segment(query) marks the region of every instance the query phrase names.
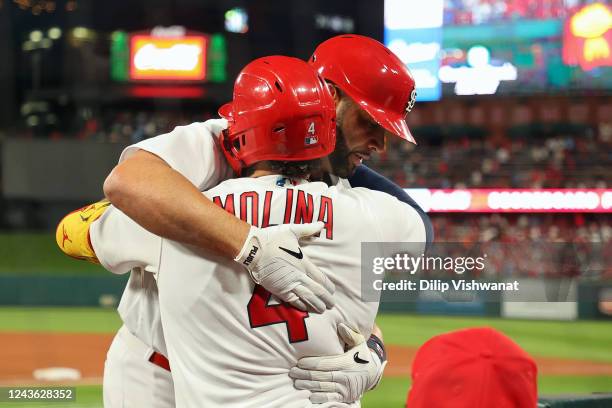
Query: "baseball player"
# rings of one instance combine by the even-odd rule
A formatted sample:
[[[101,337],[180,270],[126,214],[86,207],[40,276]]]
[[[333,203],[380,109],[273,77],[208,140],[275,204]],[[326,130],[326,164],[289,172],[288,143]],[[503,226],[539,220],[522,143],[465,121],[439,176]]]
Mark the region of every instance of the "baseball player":
[[[276,224],[321,221],[310,233],[320,229],[320,236],[304,247],[280,248],[298,259],[306,253],[338,287],[335,307],[322,314],[309,314],[274,300],[269,292],[242,273],[240,267],[211,252],[155,236],[147,232],[119,211],[111,207],[91,228],[91,241],[97,257],[109,269],[136,267],[157,271],[162,322],[173,375],[177,407],[225,406],[236,407],[303,407],[311,405],[309,390],[296,390],[288,373],[300,357],[343,354],[344,346],[338,339],[338,331],[344,337],[351,337],[350,326],[369,336],[378,306],[377,302],[361,302],[360,250],[362,241],[399,241],[425,243],[425,226],[418,212],[390,195],[361,188],[350,188],[340,184],[331,187],[321,182],[308,183],[304,180],[320,162],[315,159],[328,155],[333,150],[334,102],[328,88],[305,62],[287,57],[267,57],[253,62],[244,69],[237,80],[233,102],[221,110],[231,123],[222,136],[223,152],[234,169],[251,177],[225,181],[205,193],[213,202],[246,221],[261,227]],[[373,355],[364,346],[353,354],[355,364],[367,365]],[[138,249],[126,250],[134,242],[139,242]],[[322,406],[337,406],[337,402],[329,401]],[[413,250],[420,253],[423,245]],[[251,251],[246,261],[255,254]]]
[[[103,262],[104,267],[116,273],[132,272],[118,309],[123,324],[114,339],[108,352],[104,370],[103,393],[105,407],[174,407],[174,390],[160,318],[156,283],[150,269],[141,268],[129,263],[110,266]],[[264,230],[253,227],[249,235],[258,248],[267,245],[276,245],[276,248],[268,249],[267,255],[257,254],[247,266],[243,258],[237,259],[242,267],[246,266],[252,279],[294,306],[320,313],[334,303],[331,297],[335,286],[305,257],[301,259],[306,271],[302,274],[297,267],[299,260],[284,261],[283,256],[292,258],[277,247],[288,246],[302,237],[319,231],[311,225],[270,226]],[[103,200],[70,213],[58,224],[55,240],[62,251],[75,258],[99,263],[97,254],[93,249],[90,228],[109,208],[111,202]],[[206,159],[215,166],[203,184],[213,186],[232,172],[219,149],[217,137],[228,124],[223,119],[176,130],[167,136],[184,133],[196,135],[208,145],[201,150],[209,155]],[[135,239],[122,249],[127,253],[152,253],[146,240]],[[131,237],[129,231],[118,228],[113,232],[124,237]],[[106,237],[111,243],[118,237]],[[164,138],[158,141],[163,144]]]
[[[173,132],[130,146],[121,157],[120,164],[105,183],[105,190],[110,199],[144,226],[166,236],[201,247],[209,246],[222,255],[228,239],[239,235],[236,223],[246,224],[217,208],[193,187],[206,188],[216,184],[231,172],[221,157],[217,137],[226,124],[223,119],[176,128]],[[166,368],[165,346],[156,308],[157,293],[154,281],[140,269],[134,269],[119,308],[124,324],[109,350],[105,373],[105,400],[110,407],[109,400],[136,401],[132,406],[142,406],[142,396],[150,396],[157,406],[172,398],[172,380]],[[336,104],[346,111],[348,102],[360,102],[398,119],[412,105],[414,84],[401,63],[381,44],[371,39],[359,36],[343,36],[330,39],[319,46],[315,55],[322,73],[334,80],[342,94],[335,93]],[[332,400],[353,401],[374,384],[359,379],[368,378],[371,369],[354,363],[350,349],[336,360],[327,357],[303,359],[293,375],[308,380],[300,386],[311,387],[313,402]],[[351,106],[341,123],[341,134],[345,137],[349,153],[336,155],[338,174],[349,174],[358,160],[367,157],[369,150],[383,150],[384,138],[370,115]],[[358,166],[350,184],[386,191],[413,206],[421,215],[431,238],[429,220],[403,190],[363,166]],[[405,102],[387,106],[380,93],[368,89],[369,78],[375,78],[379,84],[388,84],[389,94],[402,93]],[[58,244],[68,253],[83,254],[82,248],[70,249],[71,241],[63,239],[62,228],[58,228]],[[351,69],[343,73],[347,78],[346,82],[333,78],[334,66],[361,67],[362,72]],[[86,219],[93,220],[105,209],[104,204],[86,207]],[[138,382],[138,386],[123,386],[117,377],[146,379]],[[397,136],[412,139],[405,125],[395,125]],[[284,246],[297,245],[298,233],[284,236]],[[379,337],[373,336],[368,340],[372,352],[381,350]],[[367,94],[357,95],[354,89],[362,89],[374,95],[373,100],[366,100]],[[80,222],[80,214],[76,213],[64,221]],[[363,64],[368,55],[377,56],[369,64]],[[381,71],[382,65],[395,68],[387,71]],[[119,376],[113,374],[115,369],[119,371]],[[189,183],[179,173],[186,175]],[[191,202],[187,207],[181,202]],[[90,217],[98,209],[97,216]],[[355,347],[366,342],[361,340]],[[300,261],[293,259],[295,266]]]

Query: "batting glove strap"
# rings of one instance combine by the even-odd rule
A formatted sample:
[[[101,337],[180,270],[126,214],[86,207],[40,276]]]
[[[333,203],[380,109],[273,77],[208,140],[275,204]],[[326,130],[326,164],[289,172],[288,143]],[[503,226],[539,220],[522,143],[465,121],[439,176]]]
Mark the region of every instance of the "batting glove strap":
[[[387,364],[387,356],[383,341],[372,333],[366,344],[373,355],[373,359],[380,363],[378,370],[376,375],[370,383],[368,390],[372,390],[379,384],[383,374],[385,368]]]
[[[377,354],[381,362],[387,362],[387,356],[383,341],[375,335],[371,334],[370,338],[368,339],[367,344],[368,348]]]
[[[234,260],[239,263],[247,269],[252,279],[256,284],[260,284],[261,282],[258,271],[255,267],[261,257],[262,247],[258,234],[261,230],[255,227],[251,227],[248,235],[239,254]]]

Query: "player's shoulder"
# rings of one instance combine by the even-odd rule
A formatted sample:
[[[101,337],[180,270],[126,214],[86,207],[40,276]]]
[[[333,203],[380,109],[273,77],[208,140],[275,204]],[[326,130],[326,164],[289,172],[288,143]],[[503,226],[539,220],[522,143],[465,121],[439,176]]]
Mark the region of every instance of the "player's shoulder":
[[[384,192],[369,189],[362,187],[351,187],[340,184],[332,187],[337,191],[339,196],[345,197],[349,199],[361,201],[368,203],[378,202],[382,205],[396,205],[401,202],[394,197]]]
[[[397,199],[396,197],[384,192],[369,189],[362,187],[354,187],[352,188],[342,189],[343,193],[352,196],[359,201],[362,207],[367,208],[380,227],[384,238],[390,240],[424,242],[426,238],[425,227],[422,217],[415,208]]]
[[[195,122],[185,125],[181,125],[177,126],[173,129],[171,133],[175,133],[182,134],[198,136],[207,135],[211,135],[218,136],[228,125],[227,120],[223,119],[211,119],[204,122]]]
[[[348,210],[352,213],[359,213],[362,224],[370,222],[378,223],[378,213],[388,210],[396,204],[396,199],[388,194],[364,188],[353,188],[339,183],[335,185],[325,188],[322,193],[331,197],[334,202],[334,206],[341,211]]]

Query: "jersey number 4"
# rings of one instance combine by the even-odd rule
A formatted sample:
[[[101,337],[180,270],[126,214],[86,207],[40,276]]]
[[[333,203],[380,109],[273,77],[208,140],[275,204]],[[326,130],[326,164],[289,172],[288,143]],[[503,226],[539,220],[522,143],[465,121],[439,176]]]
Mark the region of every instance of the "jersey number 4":
[[[255,285],[254,291],[247,307],[251,328],[256,328],[276,324],[285,323],[286,325],[290,343],[294,343],[308,340],[308,336],[305,319],[309,316],[308,312],[301,311],[285,303],[268,305],[272,294],[259,285]]]

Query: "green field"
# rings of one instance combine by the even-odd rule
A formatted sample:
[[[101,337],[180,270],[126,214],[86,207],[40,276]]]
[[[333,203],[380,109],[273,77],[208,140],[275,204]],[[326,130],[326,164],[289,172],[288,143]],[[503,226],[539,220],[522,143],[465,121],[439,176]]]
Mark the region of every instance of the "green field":
[[[612,362],[612,323],[601,321],[577,321],[569,322],[513,320],[494,318],[430,316],[398,315],[388,314],[377,317],[377,322],[383,330],[386,343],[400,345],[419,346],[432,336],[450,331],[468,327],[490,326],[508,335],[529,353],[535,356],[551,357],[606,362]]]
[[[483,326],[494,327],[508,335],[534,356],[569,358],[612,363],[612,324],[605,322],[588,321],[574,322],[543,322],[478,318],[421,316],[397,314],[380,315],[377,321],[384,333],[386,344],[404,345],[417,347],[432,336],[459,328]],[[91,308],[12,308],[0,308],[0,331],[44,331],[67,332],[92,332],[101,333],[112,332],[120,326],[120,320],[114,310]],[[612,391],[612,377],[598,376],[540,376],[539,381],[539,394],[576,393],[588,393],[598,391]],[[364,408],[395,407],[403,406],[409,385],[409,378],[385,377],[379,387],[366,395],[362,404]],[[64,405],[71,408],[101,407],[101,386],[96,386],[77,387],[77,404]],[[11,403],[0,406],[40,407],[40,404],[18,405]]]
[[[38,275],[57,276],[81,274],[95,274],[107,276],[110,274],[100,266],[85,262],[75,260],[63,254],[56,244],[54,233],[15,233],[11,234],[0,234],[0,274],[11,275]]]

